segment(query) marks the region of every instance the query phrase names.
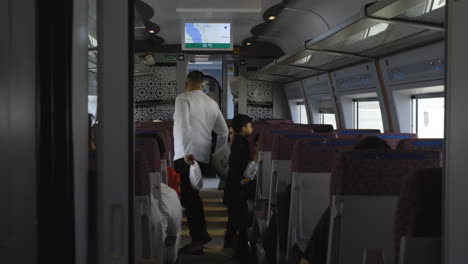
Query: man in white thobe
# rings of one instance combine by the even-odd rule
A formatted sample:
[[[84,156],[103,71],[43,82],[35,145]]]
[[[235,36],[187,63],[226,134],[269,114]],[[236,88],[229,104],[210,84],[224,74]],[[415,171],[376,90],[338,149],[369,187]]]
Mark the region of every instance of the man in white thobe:
[[[181,249],[180,253],[193,254],[203,254],[203,245],[212,240],[207,231],[203,205],[199,195],[199,192],[192,188],[189,177],[189,172],[190,166],[196,160],[202,167],[207,167],[210,162],[212,143],[212,132],[217,133],[217,138],[216,147],[218,148],[227,143],[228,129],[224,118],[217,103],[202,91],[204,76],[200,71],[193,71],[188,74],[186,82],[185,92],[176,97],[174,119],[174,145],[175,151],[174,155],[175,169],[181,176],[181,202],[185,209],[189,229],[192,240],[190,244]]]

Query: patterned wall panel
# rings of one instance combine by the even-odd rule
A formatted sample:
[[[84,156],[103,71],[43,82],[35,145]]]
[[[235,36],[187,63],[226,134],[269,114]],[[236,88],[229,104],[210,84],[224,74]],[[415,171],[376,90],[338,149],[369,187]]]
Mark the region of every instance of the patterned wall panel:
[[[271,82],[261,81],[247,80],[247,93],[248,99],[247,114],[252,117],[254,121],[258,120],[267,119],[273,119],[273,86]]]
[[[135,99],[136,103],[135,118],[136,121],[163,120],[169,120],[173,119],[174,106],[173,103],[177,95],[177,86],[176,75],[177,69],[176,65],[158,65],[151,67],[152,75],[136,77],[134,85],[135,89]]]
[[[273,119],[273,109],[272,107],[268,107],[256,106],[248,105],[247,110],[247,115],[249,116],[255,121],[266,119]]]
[[[249,80],[247,83],[247,88],[248,100],[249,102],[262,103],[272,104],[273,100],[272,84],[271,82],[261,81],[255,81]]]
[[[136,108],[135,113],[135,121],[141,121],[162,120],[172,120],[173,118],[174,110],[175,110],[173,105],[155,105],[157,106],[141,107]]]

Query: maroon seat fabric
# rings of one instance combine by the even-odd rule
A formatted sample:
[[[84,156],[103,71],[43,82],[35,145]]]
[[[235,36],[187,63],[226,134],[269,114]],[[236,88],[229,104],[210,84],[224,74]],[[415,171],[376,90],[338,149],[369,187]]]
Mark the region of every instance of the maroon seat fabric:
[[[333,127],[332,125],[324,124],[294,124],[293,127],[302,128],[307,128],[311,129],[316,133],[328,133],[333,131]]]
[[[136,196],[140,196],[149,195],[151,187],[150,184],[148,160],[145,152],[137,150],[135,153],[135,194]]]
[[[280,134],[274,135],[273,139],[272,152],[272,160],[291,160],[292,158],[293,150],[296,142],[300,140],[315,140],[320,142],[323,141],[327,141],[331,135],[327,133],[307,133],[305,134],[296,134],[288,135]]]
[[[171,137],[167,129],[159,128],[142,127],[142,128],[137,129],[135,134],[136,134],[137,138],[139,134],[156,134],[160,136],[160,137],[163,141],[166,151],[163,157],[160,158],[168,160],[168,156],[169,152],[174,153],[173,139]]]
[[[404,139],[399,142],[397,148],[399,150],[430,150],[443,152],[444,150],[444,139]]]
[[[135,150],[137,151],[144,152],[148,160],[148,169],[152,172],[157,172],[161,171],[161,160],[158,146],[156,140],[149,138],[136,138],[135,145]]]
[[[442,197],[443,173],[440,167],[435,169],[426,169],[420,170],[415,173],[409,175],[404,179],[400,193],[395,220],[395,252],[397,256],[399,255],[400,241],[402,236],[419,237],[440,237],[442,225]]]
[[[335,164],[332,174],[332,178],[330,187],[332,195],[398,195],[400,191],[402,180],[416,171],[425,168],[441,168],[441,156],[439,152],[429,151],[409,151],[405,152],[389,151],[369,151],[364,150],[360,151],[343,152]]]
[[[265,123],[271,124],[271,125],[288,124],[294,124],[294,121],[293,120],[277,119],[275,120],[265,120]]]
[[[301,129],[303,128],[292,128],[290,127],[280,128],[276,126],[272,126],[274,127],[268,127],[263,129],[260,135],[259,143],[260,145],[260,151],[272,151],[273,143],[273,139],[275,135],[299,135],[312,134],[312,130],[307,128]]]
[[[361,136],[364,137],[373,136],[378,137],[386,141],[387,144],[393,149],[397,149],[397,147],[398,143],[402,140],[410,139],[414,139],[417,138],[417,134],[407,133],[376,133],[372,134],[366,134]]]
[[[342,152],[352,150],[359,142],[358,140],[342,139],[330,139],[326,141],[319,141],[315,139],[300,139],[294,146],[292,157],[292,171],[297,173],[320,172],[331,172],[337,157]]]
[[[338,130],[335,130],[331,132],[336,135],[337,138],[353,138],[360,137],[365,134],[371,134],[380,133],[380,130],[376,129],[342,129]]]

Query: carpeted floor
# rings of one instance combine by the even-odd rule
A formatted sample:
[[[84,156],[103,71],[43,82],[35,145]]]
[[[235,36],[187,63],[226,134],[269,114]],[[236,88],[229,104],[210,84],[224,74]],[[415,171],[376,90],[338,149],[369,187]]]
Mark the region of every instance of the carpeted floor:
[[[204,254],[199,256],[189,255],[184,255],[182,254],[179,256],[181,264],[209,264],[220,263],[235,264],[239,263],[237,260],[228,258],[218,254],[222,248],[224,239],[224,235],[227,219],[227,211],[222,202],[222,193],[216,189],[217,185],[217,181],[214,178],[204,182],[205,188],[200,192],[204,206],[207,223],[208,231],[212,238],[211,242],[205,245]],[[183,224],[182,247],[191,241],[188,230],[186,219],[184,217]]]

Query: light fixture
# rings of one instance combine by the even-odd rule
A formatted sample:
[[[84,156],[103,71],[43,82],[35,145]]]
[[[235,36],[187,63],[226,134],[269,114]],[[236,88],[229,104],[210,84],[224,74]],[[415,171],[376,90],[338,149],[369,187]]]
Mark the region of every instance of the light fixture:
[[[150,34],[154,34],[156,32],[154,30],[150,30],[148,31]]]
[[[270,20],[271,21],[276,19],[276,16],[272,16],[274,15],[270,16],[269,15],[268,20]]]
[[[251,46],[253,44],[251,42],[247,42],[246,44],[247,46]]]

